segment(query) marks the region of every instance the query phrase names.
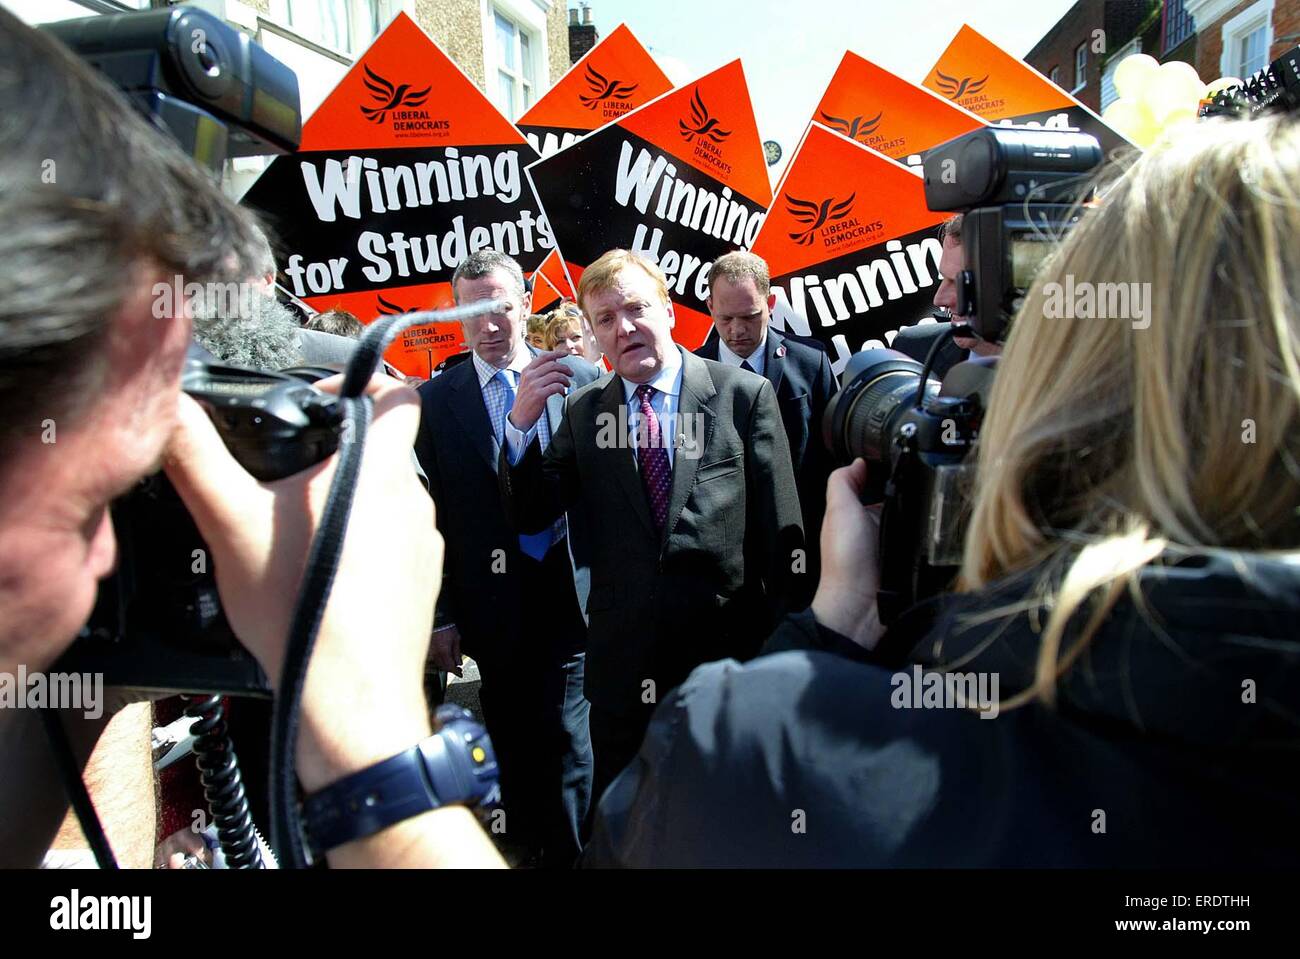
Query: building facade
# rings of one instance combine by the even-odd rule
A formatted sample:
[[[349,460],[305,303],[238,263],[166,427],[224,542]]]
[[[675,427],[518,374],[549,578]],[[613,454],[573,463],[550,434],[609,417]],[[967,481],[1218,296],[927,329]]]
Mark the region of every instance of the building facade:
[[[1026,61],[1098,113],[1117,97],[1113,84],[1114,67],[1129,54],[1144,52],[1163,62],[1179,59],[1192,64],[1206,83],[1225,75],[1245,78],[1300,42],[1300,0],[1078,0],[1026,56]]]
[[[510,120],[518,119],[570,66],[569,19],[564,0],[186,0],[187,4],[205,9],[245,32],[297,73],[304,119],[316,109],[368,45],[397,14],[403,11],[422,27]],[[169,5],[165,0],[0,0],[1,4],[31,24]],[[226,189],[240,197],[265,165],[265,158],[240,158],[227,163]]]

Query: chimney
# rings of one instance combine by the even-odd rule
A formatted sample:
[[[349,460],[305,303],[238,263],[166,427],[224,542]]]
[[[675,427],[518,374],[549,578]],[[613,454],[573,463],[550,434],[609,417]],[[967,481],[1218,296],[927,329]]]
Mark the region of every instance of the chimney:
[[[590,5],[584,2],[578,7],[569,9],[570,19],[568,27],[570,63],[575,63],[591,49],[595,46],[599,38],[592,16]]]

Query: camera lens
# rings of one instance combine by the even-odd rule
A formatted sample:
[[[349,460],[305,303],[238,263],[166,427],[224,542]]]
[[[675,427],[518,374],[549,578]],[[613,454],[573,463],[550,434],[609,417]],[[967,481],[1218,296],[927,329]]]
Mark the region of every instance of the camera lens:
[[[827,409],[824,424],[826,445],[838,462],[848,463],[861,456],[869,463],[888,463],[890,444],[900,416],[914,405],[923,365],[896,351],[887,348],[861,351],[851,359],[843,376],[844,387],[832,400]]]

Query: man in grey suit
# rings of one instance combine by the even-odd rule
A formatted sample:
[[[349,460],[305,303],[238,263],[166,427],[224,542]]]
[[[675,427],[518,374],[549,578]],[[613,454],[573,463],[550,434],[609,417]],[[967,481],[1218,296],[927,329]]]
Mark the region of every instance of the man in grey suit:
[[[804,546],[802,519],[785,431],[771,383],[762,377],[697,357],[672,341],[673,309],[663,275],[654,264],[628,251],[614,249],[586,268],[578,288],[579,302],[614,374],[567,396],[565,417],[545,452],[533,432],[546,400],[565,389],[570,376],[545,354],[524,371],[518,399],[509,418],[499,477],[505,511],[522,533],[544,529],[567,509],[570,525],[590,543],[591,577],[586,688],[595,765],[594,798],[635,755],[655,704],[701,663],[728,657],[744,660],[755,655],[796,588],[795,557]]]
[[[585,629],[580,606],[587,594],[587,564],[577,532],[571,536],[561,515],[522,538],[506,522],[494,474],[506,416],[516,401],[519,374],[537,355],[523,341],[529,299],[520,267],[512,258],[494,251],[479,251],[463,262],[453,275],[453,291],[458,304],[502,298],[508,305],[503,312],[464,321],[464,332],[472,357],[419,387],[423,411],[414,449],[428,477],[438,528],[446,544],[443,585],[437,602],[431,664],[459,674],[462,649],[478,663],[481,678],[480,705],[498,757],[505,811],[505,837],[542,865],[567,866],[575,859],[590,797],[592,762],[583,685]],[[551,395],[537,418],[543,447],[560,424],[563,395]],[[596,380],[598,369],[580,358],[568,358],[563,365],[575,386]]]

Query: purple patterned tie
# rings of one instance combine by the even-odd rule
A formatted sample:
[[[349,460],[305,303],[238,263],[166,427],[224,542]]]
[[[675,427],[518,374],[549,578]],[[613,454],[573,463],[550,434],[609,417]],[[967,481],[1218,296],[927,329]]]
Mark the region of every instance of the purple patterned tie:
[[[637,454],[639,467],[657,533],[662,534],[667,518],[669,496],[671,487],[671,471],[667,450],[661,441],[660,426],[651,403],[651,397],[657,391],[647,384],[638,387],[635,392],[640,402],[641,423],[637,433]]]

